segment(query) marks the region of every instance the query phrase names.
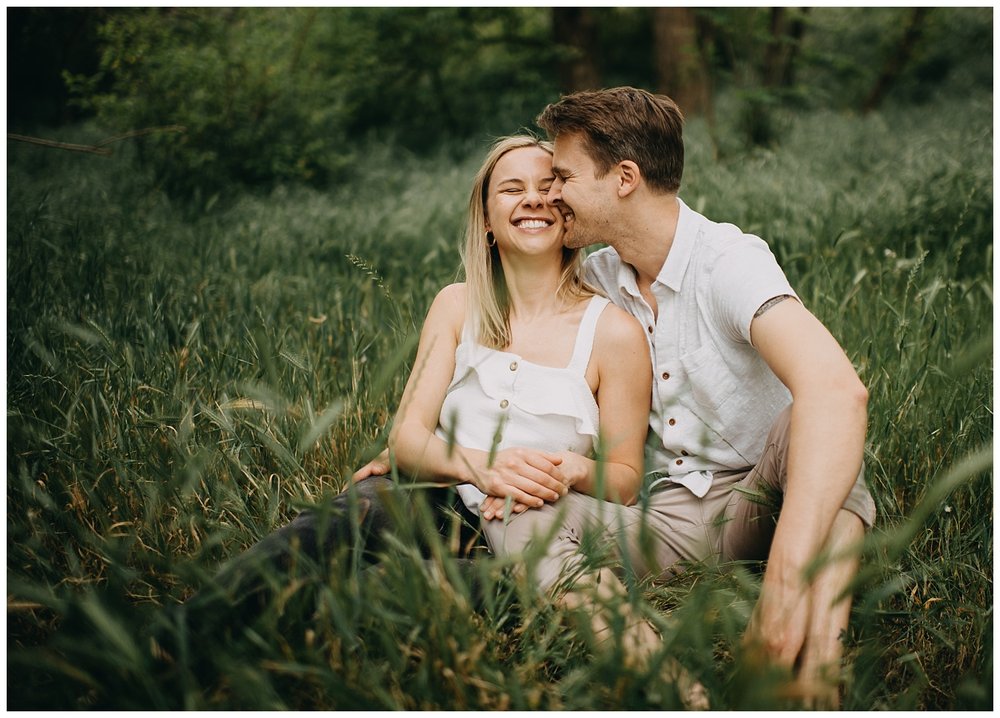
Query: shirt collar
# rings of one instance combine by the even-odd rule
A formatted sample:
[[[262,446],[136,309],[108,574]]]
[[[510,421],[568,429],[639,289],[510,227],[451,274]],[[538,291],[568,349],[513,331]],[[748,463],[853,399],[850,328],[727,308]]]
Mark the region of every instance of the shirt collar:
[[[683,278],[686,272],[695,244],[695,240],[700,229],[698,220],[700,215],[689,208],[681,199],[676,197],[679,210],[674,239],[665,261],[657,275],[656,281],[675,291],[680,291]],[[618,270],[618,282],[620,290],[636,297],[640,297],[634,269],[631,265],[621,261]]]
[[[676,292],[680,291],[683,279],[686,273],[700,228],[698,220],[700,215],[690,209],[678,196],[677,201],[679,210],[677,224],[673,241],[667,256],[657,276],[658,281]]]

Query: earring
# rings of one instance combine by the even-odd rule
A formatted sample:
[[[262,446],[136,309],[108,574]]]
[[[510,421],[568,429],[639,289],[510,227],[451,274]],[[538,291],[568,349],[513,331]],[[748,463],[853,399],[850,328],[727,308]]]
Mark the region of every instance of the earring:
[[[486,240],[487,246],[492,247],[496,246],[496,240],[495,235],[490,231],[486,231]]]

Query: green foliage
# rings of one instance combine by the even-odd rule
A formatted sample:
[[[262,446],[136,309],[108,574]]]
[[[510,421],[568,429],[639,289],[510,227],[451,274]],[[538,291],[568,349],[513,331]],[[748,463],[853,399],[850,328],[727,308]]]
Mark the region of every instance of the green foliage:
[[[142,157],[170,190],[197,188],[210,193],[233,181],[252,185],[281,180],[323,181],[342,172],[351,155],[342,151],[346,111],[337,84],[325,79],[309,42],[316,11],[291,11],[262,8],[213,10],[156,8],[113,13],[101,29],[103,48],[100,67],[111,91],[91,94],[87,78],[77,78],[74,86],[105,126],[117,131],[178,124],[187,128],[183,135],[155,134],[141,143]]]
[[[419,153],[532,125],[535,114],[558,93],[555,68],[573,49],[553,44],[552,11],[546,8],[159,8],[90,10],[78,16],[88,40],[63,62],[64,74],[79,107],[94,112],[104,135],[178,124],[186,129],[182,134],[159,132],[136,139],[139,160],[173,196],[199,195],[204,201],[235,185],[267,189],[283,182],[304,182],[320,188],[350,180],[362,157],[357,141],[372,136]],[[738,141],[733,147],[718,139],[716,151],[731,154],[784,141],[789,111],[804,108],[858,109],[896,49],[912,8],[703,8],[696,13],[699,44],[708,62],[720,134],[733,133]],[[888,92],[895,102],[919,103],[936,94],[957,97],[992,86],[992,14],[988,8],[934,8],[928,12],[920,40]],[[657,89],[651,8],[594,8],[595,44],[591,49],[606,85],[625,84]],[[14,37],[24,54],[40,51],[41,37],[77,38],[67,10],[15,11]],[[13,76],[14,109],[45,104],[19,72]],[[90,72],[87,57],[100,55],[98,72]],[[14,112],[15,119],[31,116],[26,110]]]
[[[265,194],[234,194],[231,202],[179,204],[126,151],[106,159],[17,145],[8,154],[8,699],[13,709],[676,709],[679,701],[655,674],[623,668],[619,649],[595,650],[584,627],[567,627],[564,612],[533,600],[500,564],[479,564],[485,604],[472,611],[472,588],[441,543],[431,563],[417,561],[406,535],[379,572],[366,573],[346,564],[339,580],[293,583],[255,623],[208,640],[185,632],[172,609],[206,581],[220,563],[286,522],[299,506],[340,489],[347,474],[381,446],[412,356],[413,335],[437,289],[455,278],[465,192],[483,148],[459,143],[425,157],[375,142],[364,146],[350,185],[325,192],[290,183]],[[857,585],[844,686],[844,706],[854,710],[987,708],[992,702],[992,260],[992,104],[986,95],[910,113],[895,110],[861,119],[818,110],[792,118],[784,144],[727,162],[714,161],[704,124],[691,122],[683,197],[691,206],[767,238],[806,304],[843,343],[870,391],[867,473],[880,513]],[[665,656],[675,656],[705,684],[716,709],[784,708],[781,678],[745,660],[739,641],[760,585],[751,567],[693,567],[681,583],[634,586],[628,600],[661,627]],[[171,643],[168,661],[153,648],[153,637]],[[418,512],[414,532],[428,528]]]
[[[832,108],[858,108],[898,46],[913,9],[881,7],[877,8],[813,8],[810,12],[803,50],[803,60],[799,78],[816,104]],[[951,8],[939,7],[928,10],[922,32],[909,62],[902,69],[891,96],[899,102],[921,103],[938,94],[961,98],[971,91],[988,89],[992,84],[992,11],[988,8]]]
[[[354,24],[353,50],[358,78],[348,91],[355,108],[348,127],[355,136],[374,131],[391,134],[405,146],[416,149],[437,146],[441,141],[509,132],[512,126],[527,125],[556,90],[550,69],[557,50],[550,45],[549,15],[543,8],[373,8],[353,10],[349,16]],[[331,65],[331,72],[342,73],[342,69]]]
[[[885,68],[891,64],[913,12],[913,8],[707,8],[699,10],[702,46],[708,58],[722,130],[736,133],[736,143],[719,148],[730,155],[748,148],[773,146],[786,140],[790,113],[801,108],[840,110],[859,110]],[[992,88],[992,12],[986,8],[935,8],[928,10],[909,59],[897,67],[898,73],[886,92],[889,102],[905,106],[920,105],[933,97],[960,98]],[[775,13],[782,13],[781,22],[774,26]],[[800,33],[792,31],[798,23]]]
[[[290,180],[324,187],[334,180],[346,180],[362,157],[356,141],[372,131],[395,135],[404,147],[428,149],[445,136],[453,140],[516,121],[526,123],[551,90],[544,73],[546,27],[540,11],[449,8],[398,9],[240,8],[153,8],[112,12],[101,28],[101,72],[96,76],[69,76],[80,102],[95,111],[100,124],[116,132],[170,125],[185,126],[183,135],[157,133],[140,141],[140,158],[172,194],[199,192],[206,198],[235,182],[247,186],[268,186]]]

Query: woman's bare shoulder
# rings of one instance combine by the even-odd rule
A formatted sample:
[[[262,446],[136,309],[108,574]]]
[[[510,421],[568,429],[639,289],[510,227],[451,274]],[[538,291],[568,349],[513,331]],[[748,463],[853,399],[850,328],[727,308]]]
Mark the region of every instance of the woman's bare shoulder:
[[[442,301],[450,303],[458,303],[464,308],[468,295],[468,290],[466,282],[457,282],[445,286],[440,290],[436,296],[435,301]]]
[[[459,332],[465,320],[468,291],[465,283],[453,283],[442,288],[438,293],[432,303],[427,315],[427,320],[438,326],[445,326]]]
[[[640,343],[645,347],[645,333],[642,326],[636,318],[616,305],[611,304],[603,311],[598,324],[596,337],[599,342],[610,345]]]

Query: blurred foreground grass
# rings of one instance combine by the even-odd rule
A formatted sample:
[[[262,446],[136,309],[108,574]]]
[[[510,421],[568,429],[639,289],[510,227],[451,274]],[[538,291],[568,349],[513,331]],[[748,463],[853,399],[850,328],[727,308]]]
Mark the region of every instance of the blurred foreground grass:
[[[455,278],[465,192],[483,149],[471,146],[426,159],[373,147],[349,184],[327,194],[296,187],[182,205],[172,203],[124,152],[105,160],[8,143],[7,483],[8,704],[11,708],[596,709],[677,707],[676,697],[651,676],[625,669],[614,649],[592,655],[585,630],[564,627],[553,609],[528,601],[500,563],[481,563],[486,602],[476,610],[443,545],[432,563],[417,562],[406,540],[378,573],[345,570],[343,579],[296,592],[248,628],[206,642],[193,637],[168,664],[152,656],[147,633],[221,563],[286,521],[302,505],[339,490],[346,476],[380,447],[402,386],[423,313],[438,287]],[[992,707],[993,532],[992,459],[992,98],[971,96],[963,104],[859,117],[820,113],[791,118],[782,147],[714,162],[703,126],[691,124],[683,198],[693,207],[767,238],[803,299],[844,344],[871,393],[866,473],[881,513],[858,584],[845,672],[844,707],[857,710]],[[662,627],[665,653],[678,656],[707,686],[715,709],[780,708],[780,680],[741,660],[739,638],[759,586],[752,567],[693,568],[681,583],[636,586],[630,598]],[[96,136],[93,128],[76,128],[82,140]]]

